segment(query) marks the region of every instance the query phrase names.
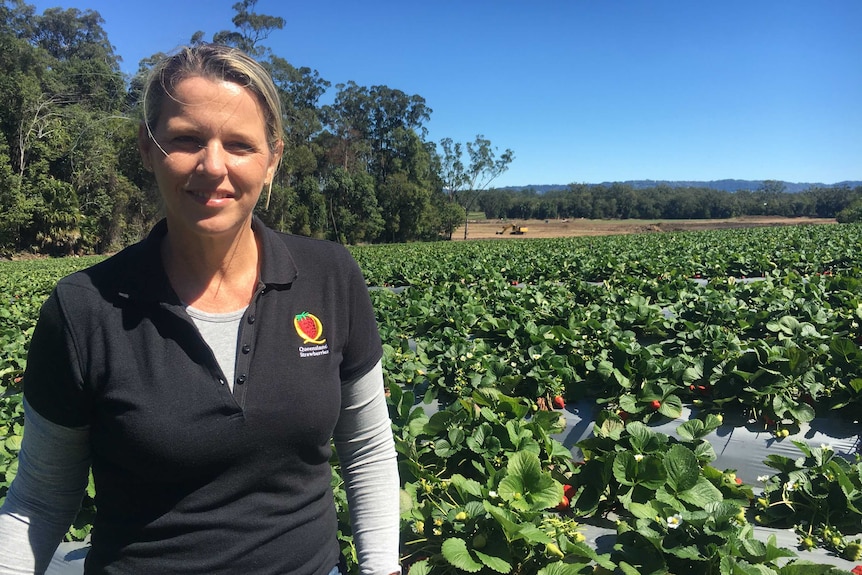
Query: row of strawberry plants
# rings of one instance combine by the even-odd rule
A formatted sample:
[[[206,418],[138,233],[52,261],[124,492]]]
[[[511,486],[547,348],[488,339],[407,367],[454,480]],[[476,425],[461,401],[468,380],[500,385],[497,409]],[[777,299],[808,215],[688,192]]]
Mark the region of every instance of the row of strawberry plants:
[[[402,503],[404,568],[411,575],[458,573],[532,573],[542,575],[593,573],[654,574],[681,573],[726,574],[846,574],[838,567],[799,558],[799,553],[761,531],[759,524],[791,525],[799,508],[805,508],[809,527],[798,526],[800,546],[809,549],[822,544],[847,561],[859,561],[862,541],[847,534],[858,533],[862,461],[853,464],[831,457],[828,448],[812,449],[799,444],[806,457],[792,463],[778,458],[769,462],[780,472],[766,480],[769,487],[760,498],[730,470],[713,468],[716,453],[704,437],[721,424],[721,417],[709,414],[678,426],[678,439],[653,431],[641,422],[626,422],[611,412],[601,412],[592,438],[580,442],[586,458],[579,463],[551,436],[565,425],[555,411],[531,412],[529,400],[506,396],[493,387],[479,388],[431,415],[415,405],[412,393],[393,386],[391,403],[406,503]],[[612,544],[598,544],[605,535],[614,539]],[[840,478],[827,480],[827,474],[837,474]],[[822,505],[827,492],[830,505]]]
[[[770,272],[787,269],[802,274],[832,273],[862,267],[862,225],[816,225],[625,236],[583,237],[464,242],[442,242],[437,244],[364,246],[352,248],[371,286],[421,286],[452,282],[470,283],[497,278],[510,282],[567,281],[604,281],[630,277],[647,278],[676,277],[713,278],[762,276]]]
[[[421,556],[416,573],[494,570],[498,560],[512,568],[512,557],[521,557],[518,571],[550,573],[610,569],[625,573],[697,572],[716,573],[830,572],[827,566],[784,565],[795,552],[755,538],[755,524],[794,527],[799,535],[799,549],[823,547],[849,561],[859,559],[862,512],[862,463],[831,457],[828,445],[818,450],[799,444],[806,457],[795,460],[769,456],[777,475],[766,479],[764,495],[756,498],[732,471],[710,468],[711,448],[701,440],[697,446],[675,446],[666,436],[654,442],[655,453],[645,454],[641,446],[620,447],[629,432],[623,418],[679,417],[683,402],[697,403],[718,413],[735,405],[748,408],[779,434],[818,415],[841,413],[857,418],[860,390],[858,277],[855,269],[846,273],[804,277],[792,272],[770,274],[760,282],[723,281],[700,285],[678,277],[656,281],[630,277],[602,284],[544,282],[515,288],[500,280],[445,284],[421,289],[373,292],[387,343],[386,360],[390,383],[420,390],[428,399],[437,396],[456,407],[488,388],[524,397],[532,410],[589,395],[615,408],[601,417],[617,421],[603,454],[588,442],[580,445],[589,458],[586,466],[559,480],[573,511],[557,518],[546,509],[527,522],[489,510],[498,495],[492,478],[471,486],[486,508],[466,510],[442,478],[446,498],[451,516],[436,517],[430,537],[425,534],[427,506],[427,478],[406,483],[420,512],[412,511],[414,538],[407,542],[408,557]],[[584,552],[573,517],[592,521],[609,513],[617,514],[617,547],[609,556]],[[681,499],[668,496],[666,484],[683,462],[687,471]],[[442,457],[451,457],[452,429],[446,426],[428,446],[443,443]],[[482,428],[473,443],[477,454],[491,434]],[[491,556],[485,546],[490,534],[500,543]],[[807,510],[804,522],[793,522],[800,507]],[[530,539],[526,556],[515,543]],[[543,468],[552,475],[561,467],[551,462]],[[472,437],[468,430],[459,431],[455,438]],[[703,424],[698,429],[700,439],[710,428]],[[636,476],[643,460],[646,478]],[[514,501],[496,501],[508,510]]]
[[[587,397],[611,404],[626,414],[647,420],[655,414],[678,418],[683,402],[720,410],[735,407],[745,408],[773,426],[810,422],[815,415],[842,414],[855,418],[862,400],[862,355],[858,344],[862,330],[862,278],[840,275],[805,278],[793,273],[748,283],[732,282],[701,285],[685,281],[663,282],[659,292],[656,280],[630,279],[617,285],[539,283],[518,288],[490,280],[469,286],[451,283],[421,289],[413,288],[396,293],[384,290],[371,292],[387,346],[386,369],[393,384],[426,383],[429,396],[457,397],[478,387],[493,385],[508,394],[530,397],[549,405],[558,395],[569,401]]]

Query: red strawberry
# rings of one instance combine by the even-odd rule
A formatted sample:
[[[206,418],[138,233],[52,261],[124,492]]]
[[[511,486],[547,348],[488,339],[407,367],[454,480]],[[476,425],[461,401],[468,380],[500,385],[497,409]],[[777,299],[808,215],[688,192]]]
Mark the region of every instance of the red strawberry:
[[[555,510],[560,511],[564,511],[568,509],[570,504],[570,500],[567,496],[563,495],[563,496],[560,503],[555,507]]]
[[[564,496],[568,498],[569,498],[570,501],[573,496],[574,496],[576,492],[576,488],[574,486],[570,485],[566,484],[568,485],[564,485]]]
[[[564,409],[565,407],[565,399],[560,395],[556,395],[553,399],[553,405],[559,409]]]
[[[629,419],[630,415],[629,413],[623,410],[621,410],[617,413],[621,420],[625,422]]]
[[[661,402],[658,400],[652,400],[650,405],[653,409],[658,410],[660,407],[661,406]]]

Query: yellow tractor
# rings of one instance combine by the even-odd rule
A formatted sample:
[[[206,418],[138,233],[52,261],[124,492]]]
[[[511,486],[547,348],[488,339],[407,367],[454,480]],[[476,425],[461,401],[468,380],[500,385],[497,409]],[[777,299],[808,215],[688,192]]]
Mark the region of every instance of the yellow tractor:
[[[522,235],[528,231],[528,227],[511,224],[504,226],[500,231],[494,232],[498,235],[503,235],[506,231],[510,231],[510,234],[517,235]]]

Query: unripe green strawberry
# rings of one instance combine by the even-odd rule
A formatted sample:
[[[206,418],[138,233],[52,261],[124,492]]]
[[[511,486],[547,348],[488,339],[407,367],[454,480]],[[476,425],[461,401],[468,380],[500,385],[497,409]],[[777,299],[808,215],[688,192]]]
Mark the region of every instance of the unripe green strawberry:
[[[480,533],[474,537],[472,542],[473,548],[477,549],[481,549],[485,547],[487,543],[487,538],[484,534]]]
[[[455,520],[460,521],[464,521],[468,518],[467,514],[463,511],[459,512],[455,515]]]
[[[842,553],[842,557],[847,560],[854,562],[859,561],[862,557],[862,543],[855,541],[847,544]]]
[[[545,547],[546,553],[550,556],[555,556],[560,558],[564,558],[565,556],[557,545],[553,543],[547,543]]]

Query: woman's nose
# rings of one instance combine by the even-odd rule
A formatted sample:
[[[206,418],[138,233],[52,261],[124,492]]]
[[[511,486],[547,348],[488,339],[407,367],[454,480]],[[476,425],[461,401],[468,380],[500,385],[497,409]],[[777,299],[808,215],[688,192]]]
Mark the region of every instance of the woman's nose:
[[[227,154],[223,147],[217,142],[211,142],[204,147],[198,164],[198,170],[204,173],[212,175],[224,175],[226,172],[228,159]]]

